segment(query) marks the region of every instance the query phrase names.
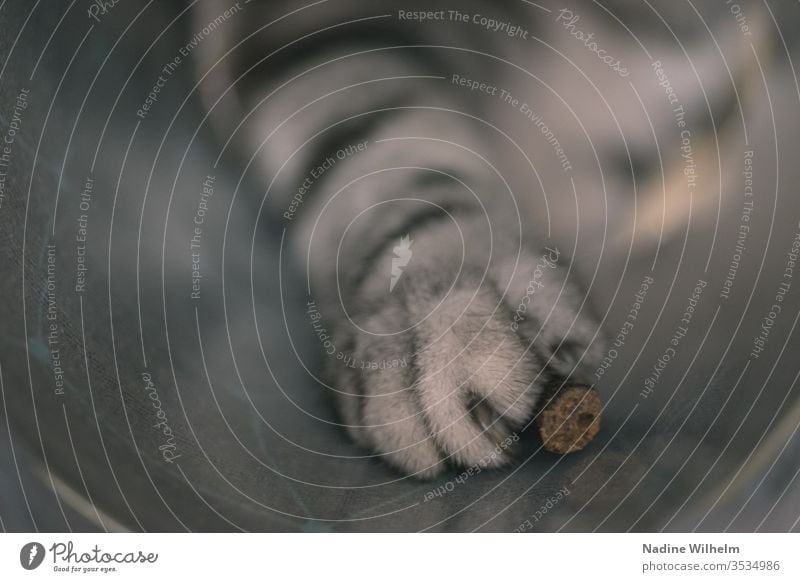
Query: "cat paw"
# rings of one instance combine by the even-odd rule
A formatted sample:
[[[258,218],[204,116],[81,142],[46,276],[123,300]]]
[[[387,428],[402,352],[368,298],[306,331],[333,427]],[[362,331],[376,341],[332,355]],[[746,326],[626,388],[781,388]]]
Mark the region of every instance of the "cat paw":
[[[433,477],[450,466],[487,468],[502,466],[511,460],[516,434],[531,418],[545,382],[540,359],[521,336],[512,330],[513,317],[498,293],[479,286],[477,291],[470,289],[451,290],[445,297],[409,290],[353,323],[360,329],[345,339],[346,355],[329,361],[328,368],[347,429],[359,444],[374,451],[390,464],[405,473],[423,478]]]

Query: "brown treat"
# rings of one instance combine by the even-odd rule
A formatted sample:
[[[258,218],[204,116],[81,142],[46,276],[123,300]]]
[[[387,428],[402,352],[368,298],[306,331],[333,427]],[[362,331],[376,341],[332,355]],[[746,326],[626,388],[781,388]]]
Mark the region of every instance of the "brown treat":
[[[599,432],[602,403],[597,391],[583,386],[570,386],[543,397],[543,407],[539,412],[536,421],[545,449],[553,453],[564,454],[582,450]]]

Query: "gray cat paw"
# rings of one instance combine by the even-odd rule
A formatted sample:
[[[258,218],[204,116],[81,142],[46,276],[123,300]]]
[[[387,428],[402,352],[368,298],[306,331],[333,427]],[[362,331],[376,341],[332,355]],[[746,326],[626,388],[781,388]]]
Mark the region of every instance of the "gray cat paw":
[[[332,358],[327,367],[339,394],[339,405],[347,429],[357,442],[373,451],[402,472],[422,478],[434,477],[451,465],[462,467],[500,467],[509,461],[517,431],[531,418],[544,381],[539,361],[523,339],[512,330],[510,312],[495,293],[480,288],[479,292],[459,290],[447,294],[443,300],[410,292],[356,322],[362,330],[346,339],[350,352],[339,359]]]

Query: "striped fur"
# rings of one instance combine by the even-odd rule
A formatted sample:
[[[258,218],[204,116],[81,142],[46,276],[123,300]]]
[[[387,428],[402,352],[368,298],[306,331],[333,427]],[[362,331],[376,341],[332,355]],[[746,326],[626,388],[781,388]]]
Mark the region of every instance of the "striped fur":
[[[511,102],[460,87],[452,75],[477,80],[528,100],[564,143],[582,143],[572,150],[572,166],[596,166],[597,148],[584,145],[587,130],[603,154],[620,127],[592,125],[603,103],[585,103],[581,126],[564,119],[558,95],[573,90],[567,80],[551,94],[533,74],[570,67],[555,54],[561,51],[592,72],[602,92],[620,100],[614,106],[638,110],[629,91],[621,95],[617,73],[596,70],[597,64],[554,25],[555,4],[546,11],[521,2],[459,1],[458,10],[516,24],[545,42],[526,41],[459,22],[400,22],[398,11],[432,10],[431,4],[419,1],[369,3],[331,0],[317,3],[251,2],[240,17],[213,35],[197,50],[201,93],[219,141],[252,163],[248,169],[266,194],[266,208],[285,223],[291,256],[310,277],[315,314],[331,333],[333,352],[324,356],[326,376],[351,437],[405,473],[430,478],[449,465],[501,466],[510,452],[497,446],[530,421],[543,388],[549,381],[589,384],[604,347],[578,278],[603,250],[601,240],[631,241],[638,208],[651,225],[660,194],[649,194],[640,207],[631,203],[626,167],[608,176],[587,171],[567,180],[552,147]],[[652,129],[634,115],[623,123],[633,151]],[[194,18],[198,24],[212,21],[229,3],[216,0],[200,3]],[[604,20],[585,5],[582,23],[602,36]],[[596,241],[582,256],[571,256],[579,225],[581,236]],[[605,37],[609,51],[627,55],[630,48],[609,32]],[[650,75],[647,62],[629,62],[632,75]],[[653,83],[646,100],[664,99],[662,90]],[[662,128],[673,120],[649,120]],[[395,248],[404,247],[401,262]]]

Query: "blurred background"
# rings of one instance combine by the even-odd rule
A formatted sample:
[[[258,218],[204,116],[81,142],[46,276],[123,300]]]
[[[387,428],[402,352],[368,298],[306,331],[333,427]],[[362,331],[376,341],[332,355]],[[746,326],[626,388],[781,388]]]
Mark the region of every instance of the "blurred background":
[[[796,64],[800,4],[774,1],[641,1],[464,3],[426,8],[467,13],[468,21],[407,21],[399,12],[420,9],[412,3],[296,2],[74,2],[0,2],[0,323],[0,526],[5,531],[594,531],[798,531],[800,527],[800,364],[798,360],[800,184],[800,91]],[[490,120],[525,151],[536,172],[507,144],[495,160],[534,213],[542,206],[554,239],[575,258],[576,272],[612,343],[596,383],[606,405],[601,433],[582,454],[561,457],[542,451],[537,434],[525,433],[518,464],[456,482],[459,470],[427,482],[406,478],[349,441],[317,376],[321,362],[318,341],[305,316],[304,272],[288,258],[282,217],[263,204],[268,183],[297,135],[291,125],[259,152],[240,125],[257,124],[261,140],[284,118],[258,103],[275,87],[297,75],[297,63],[318,69],[281,98],[296,109],[342,86],[344,76],[383,78],[422,66],[443,79],[358,92],[342,99],[351,110],[366,109],[379,96],[486,110],[486,99],[448,82],[459,70],[518,95],[547,125],[547,133],[516,106],[500,107]],[[365,56],[332,65],[342,53],[399,46],[385,62]],[[335,119],[347,111],[324,107],[295,121]],[[552,139],[569,156],[567,170]],[[510,26],[495,30],[481,16]],[[286,42],[292,46],[258,65]]]

